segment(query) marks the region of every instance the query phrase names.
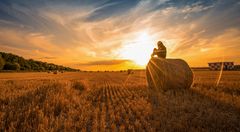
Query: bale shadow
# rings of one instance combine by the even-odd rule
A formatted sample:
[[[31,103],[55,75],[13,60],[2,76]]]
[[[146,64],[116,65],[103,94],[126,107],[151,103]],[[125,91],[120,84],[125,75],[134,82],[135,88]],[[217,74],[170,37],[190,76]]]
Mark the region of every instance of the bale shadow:
[[[240,112],[238,108],[232,106],[232,105],[221,102],[222,101],[215,100],[205,95],[199,93],[191,88],[192,89],[170,90],[162,91],[157,93],[150,90],[150,99],[152,104],[153,116],[153,120],[152,124],[153,124],[157,131],[240,131]]]

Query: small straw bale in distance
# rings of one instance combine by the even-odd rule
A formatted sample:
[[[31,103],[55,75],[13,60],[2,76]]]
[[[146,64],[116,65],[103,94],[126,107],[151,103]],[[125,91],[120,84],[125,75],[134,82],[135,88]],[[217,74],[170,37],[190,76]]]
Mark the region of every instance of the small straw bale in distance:
[[[147,66],[146,71],[148,85],[151,90],[158,91],[172,89],[188,89],[190,88],[193,81],[193,74],[190,68],[187,63],[183,60],[179,59],[169,59],[155,58],[151,58]]]

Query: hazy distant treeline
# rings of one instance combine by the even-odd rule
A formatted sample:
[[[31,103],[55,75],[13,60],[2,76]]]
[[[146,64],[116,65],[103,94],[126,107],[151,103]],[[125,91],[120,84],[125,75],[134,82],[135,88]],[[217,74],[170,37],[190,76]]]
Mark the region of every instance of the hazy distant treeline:
[[[25,71],[43,71],[56,70],[73,71],[77,71],[77,69],[74,69],[67,67],[62,66],[44,62],[38,61],[31,59],[25,59],[22,57],[9,53],[0,52],[0,70],[13,70],[20,71],[18,70]]]

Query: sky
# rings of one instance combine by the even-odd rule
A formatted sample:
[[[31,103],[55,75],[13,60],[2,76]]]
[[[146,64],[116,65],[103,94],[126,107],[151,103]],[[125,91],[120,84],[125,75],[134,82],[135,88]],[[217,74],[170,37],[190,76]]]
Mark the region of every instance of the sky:
[[[175,58],[184,59],[191,67],[206,66],[208,62],[225,61],[233,61],[238,65],[240,62],[240,0],[66,0],[0,0],[0,51],[13,53],[28,59],[33,59],[62,65],[85,70],[115,70],[137,68],[144,68],[149,60],[154,47],[155,47],[158,40],[162,41],[167,48],[167,58]]]

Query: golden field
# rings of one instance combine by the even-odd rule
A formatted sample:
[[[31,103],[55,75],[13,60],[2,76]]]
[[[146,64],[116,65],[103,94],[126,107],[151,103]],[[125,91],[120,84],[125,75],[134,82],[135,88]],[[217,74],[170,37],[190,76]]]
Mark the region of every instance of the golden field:
[[[125,72],[68,72],[55,74],[49,73],[0,73],[0,131],[240,131],[240,71],[224,71],[219,79],[220,71],[194,71],[194,83],[190,90],[168,90],[158,93],[158,109],[153,110],[151,98],[152,93],[147,87],[145,71],[134,71],[134,74],[129,75]],[[220,83],[217,85],[218,79]]]

